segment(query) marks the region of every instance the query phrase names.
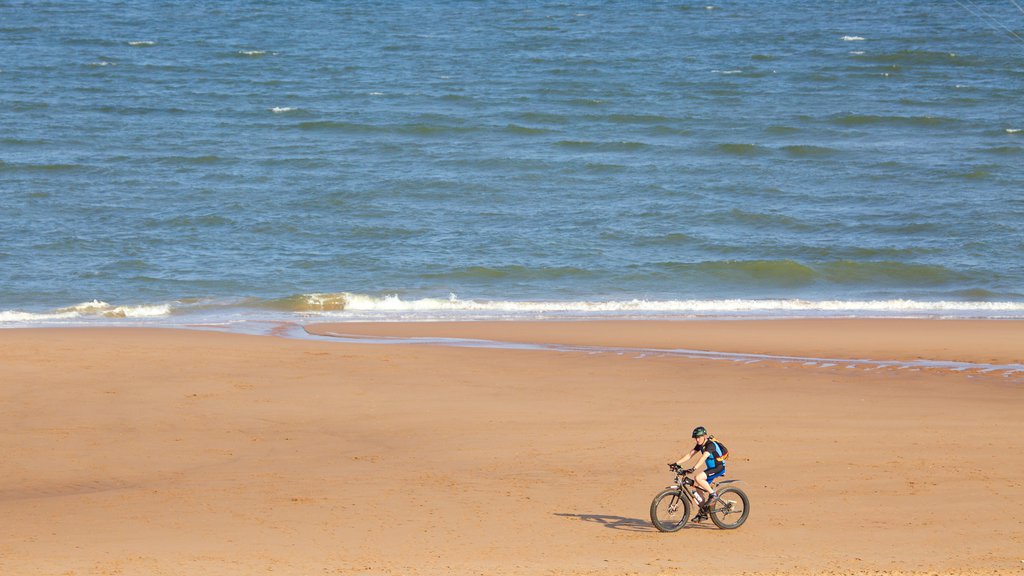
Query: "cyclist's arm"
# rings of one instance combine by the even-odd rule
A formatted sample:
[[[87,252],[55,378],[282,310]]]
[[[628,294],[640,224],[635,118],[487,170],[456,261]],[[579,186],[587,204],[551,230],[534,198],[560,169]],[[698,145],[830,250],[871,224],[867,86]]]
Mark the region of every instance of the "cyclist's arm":
[[[688,455],[684,457],[677,461],[676,460],[676,465],[683,467],[685,463],[692,459],[697,452],[695,450],[691,450]]]

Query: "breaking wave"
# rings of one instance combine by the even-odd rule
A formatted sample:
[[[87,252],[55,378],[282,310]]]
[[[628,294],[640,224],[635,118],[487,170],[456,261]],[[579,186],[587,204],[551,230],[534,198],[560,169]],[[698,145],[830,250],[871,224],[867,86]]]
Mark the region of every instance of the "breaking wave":
[[[1024,318],[1024,301],[926,301],[902,299],[878,300],[739,299],[680,299],[676,300],[636,299],[608,300],[509,300],[463,299],[453,294],[446,297],[404,298],[396,294],[377,295],[341,292],[300,294],[272,299],[249,298],[225,300],[185,299],[168,303],[131,305],[116,305],[97,300],[46,311],[0,310],[0,326],[24,326],[110,324],[181,326],[273,321],[300,321],[304,318],[323,317],[339,320],[458,320],[571,318],[578,319],[730,317],[888,317]],[[997,296],[986,291],[982,294],[965,293],[961,296],[990,298]]]
[[[101,301],[96,300],[45,312],[35,312],[14,310],[0,311],[0,323],[41,323],[57,321],[93,318],[98,319],[151,318],[165,317],[171,314],[171,304],[140,305],[131,306],[121,305],[112,305]]]
[[[445,299],[431,298],[404,300],[395,295],[377,297],[357,294],[338,294],[344,302],[343,311],[463,311],[524,312],[528,313],[549,312],[613,313],[618,312],[701,314],[709,313],[820,312],[854,313],[863,312],[889,313],[1006,312],[1024,313],[1024,302],[968,302],[946,301],[882,300],[867,301],[780,299],[757,300],[745,299],[698,300],[649,300],[643,299],[600,301],[540,301],[464,300],[452,295]]]

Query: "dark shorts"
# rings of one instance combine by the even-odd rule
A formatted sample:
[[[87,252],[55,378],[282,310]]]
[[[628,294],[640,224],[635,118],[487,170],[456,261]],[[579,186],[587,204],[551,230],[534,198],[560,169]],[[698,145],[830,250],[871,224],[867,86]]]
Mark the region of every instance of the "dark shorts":
[[[704,471],[707,477],[707,481],[710,483],[715,479],[725,474],[725,467],[723,464],[719,464],[719,465],[713,468],[707,469]]]

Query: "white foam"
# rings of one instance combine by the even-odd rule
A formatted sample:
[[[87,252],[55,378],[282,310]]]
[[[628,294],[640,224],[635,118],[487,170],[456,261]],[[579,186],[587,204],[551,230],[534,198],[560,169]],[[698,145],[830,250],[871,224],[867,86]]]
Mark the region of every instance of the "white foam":
[[[844,41],[864,41],[865,39],[864,37],[858,36],[853,36],[848,35],[841,38]]]
[[[865,52],[861,50],[857,50],[853,51],[850,51],[849,54],[854,55],[861,55],[865,54]]]
[[[117,306],[96,300],[46,312],[32,312],[16,310],[0,311],[0,323],[42,323],[94,318],[116,319],[125,318],[155,318],[169,316],[173,307],[169,304],[122,306]]]
[[[712,70],[713,73],[719,73],[725,75],[729,75],[738,74],[742,73],[742,70],[719,70],[715,69],[717,70]]]
[[[130,41],[127,43],[131,46],[143,47],[144,46],[153,46],[157,43],[154,41]]]
[[[285,113],[290,112],[296,110],[296,108],[290,107],[275,107],[271,109],[271,112],[279,114],[280,113]]]
[[[370,92],[369,95],[374,96],[380,96],[384,94],[383,92]]]
[[[535,301],[463,300],[452,294],[447,299],[431,298],[404,300],[395,294],[379,297],[347,293],[342,295],[345,301],[344,311],[429,312],[450,312],[454,311],[528,313],[560,312],[599,313],[672,313],[689,314],[726,313],[887,313],[942,314],[946,313],[977,314],[1009,313],[1019,315],[1024,314],[1024,302],[979,302],[888,300],[867,301],[783,299],[763,300],[733,299],[711,300],[646,300],[640,299],[613,301]]]
[[[264,306],[268,302],[257,299],[130,305],[116,305],[96,300],[42,312],[19,310],[0,311],[0,325],[58,325],[104,323],[162,325],[279,321],[294,321],[298,318],[314,316],[342,320],[390,321],[472,320],[568,318],[577,319],[605,319],[791,317],[918,317],[941,318],[1007,318],[1024,319],[1024,302],[974,302],[895,300],[810,300],[794,299],[646,300],[493,300],[461,299],[452,294],[445,298],[403,298],[395,294],[382,296],[351,293],[318,293],[301,295],[297,307]]]
[[[158,305],[120,306],[114,307],[102,314],[107,317],[124,318],[148,318],[168,316],[171,312],[171,306],[167,304],[160,304]]]
[[[85,316],[99,316],[109,318],[147,318],[165,316],[169,315],[171,311],[170,304],[143,305],[129,306],[116,306],[100,301],[94,300],[58,310],[56,314],[75,313],[80,317]]]
[[[239,50],[237,54],[248,56],[262,56],[267,54],[267,52],[262,50]]]
[[[1024,129],[1018,129],[1008,128],[1004,131],[1009,134],[1015,134],[1024,131]]]
[[[13,310],[0,311],[0,323],[26,323],[41,322],[76,318],[80,315],[74,312],[54,313],[35,313]]]

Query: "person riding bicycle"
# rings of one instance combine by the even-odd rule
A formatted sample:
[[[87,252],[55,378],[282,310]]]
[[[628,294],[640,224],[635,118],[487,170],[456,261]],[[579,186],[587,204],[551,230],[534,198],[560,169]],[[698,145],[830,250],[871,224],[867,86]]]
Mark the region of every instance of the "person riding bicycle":
[[[698,454],[703,456],[702,462],[697,464],[685,472],[695,472],[694,479],[695,484],[709,495],[703,507],[710,506],[718,497],[710,485],[711,481],[725,474],[725,466],[722,457],[722,449],[715,441],[710,439],[706,429],[702,426],[698,426],[693,430],[692,435],[696,442],[695,446],[686,456],[675,462],[674,466],[680,468]],[[696,469],[703,464],[703,470]]]

